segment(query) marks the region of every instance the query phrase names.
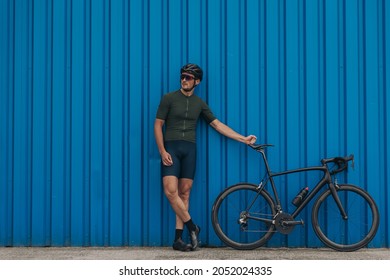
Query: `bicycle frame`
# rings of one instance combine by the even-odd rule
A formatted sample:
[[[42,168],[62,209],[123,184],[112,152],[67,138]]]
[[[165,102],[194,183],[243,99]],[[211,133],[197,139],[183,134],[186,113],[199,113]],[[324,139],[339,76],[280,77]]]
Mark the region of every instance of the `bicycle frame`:
[[[263,185],[260,187],[264,188],[269,180],[270,181],[276,205],[277,212],[283,211],[282,210],[281,204],[274,180],[273,178],[294,173],[301,173],[311,171],[320,171],[324,173],[323,177],[317,184],[308,194],[301,204],[297,207],[291,215],[294,218],[300,214],[300,213],[319,191],[328,183],[330,188],[342,215],[346,218],[346,215],[342,207],[338,197],[336,193],[336,189],[332,181],[331,176],[329,170],[326,165],[309,167],[288,170],[286,171],[273,173],[270,169],[264,150],[258,150],[262,155],[263,159],[266,169],[267,177],[264,184],[264,178],[262,181]]]

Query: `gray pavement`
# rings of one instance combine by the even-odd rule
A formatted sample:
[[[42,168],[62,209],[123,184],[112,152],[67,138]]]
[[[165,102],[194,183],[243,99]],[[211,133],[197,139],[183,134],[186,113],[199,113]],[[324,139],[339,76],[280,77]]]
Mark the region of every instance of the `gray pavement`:
[[[171,247],[0,247],[0,260],[176,260],[174,259],[183,260],[390,260],[390,249],[386,248],[376,249],[361,249],[357,251],[344,253],[325,248],[261,248],[249,251],[240,251],[229,248],[202,248],[193,252],[180,252],[172,250]]]

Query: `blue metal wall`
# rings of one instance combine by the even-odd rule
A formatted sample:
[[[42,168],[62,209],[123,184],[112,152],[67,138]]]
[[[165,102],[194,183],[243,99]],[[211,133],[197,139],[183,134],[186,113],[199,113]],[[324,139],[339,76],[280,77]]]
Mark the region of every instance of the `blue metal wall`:
[[[261,143],[272,143],[277,146],[268,152],[271,166],[275,171],[316,164],[324,157],[355,153],[357,166],[341,179],[363,186],[370,192],[377,202],[381,213],[381,223],[377,236],[369,246],[389,248],[390,204],[389,184],[390,126],[390,1],[384,0],[279,0],[215,0],[91,0],[87,1],[45,0],[0,0],[0,246],[83,246],[170,245],[173,237],[175,218],[161,190],[159,162],[160,158],[154,141],[153,126],[156,109],[163,93],[179,88],[178,72],[181,65],[187,62],[199,63],[204,69],[206,77],[197,92],[210,106],[219,119],[243,134],[256,133]],[[259,156],[241,144],[224,138],[201,122],[198,137],[198,165],[191,203],[192,216],[203,228],[201,237],[204,244],[221,245],[212,229],[210,219],[211,206],[218,193],[227,186],[240,181],[259,182]],[[302,216],[307,226],[296,228],[290,236],[275,235],[268,246],[322,246],[311,229],[310,214],[307,210]],[[278,181],[286,207],[290,205],[290,200],[303,185],[312,185],[319,175],[283,178]]]

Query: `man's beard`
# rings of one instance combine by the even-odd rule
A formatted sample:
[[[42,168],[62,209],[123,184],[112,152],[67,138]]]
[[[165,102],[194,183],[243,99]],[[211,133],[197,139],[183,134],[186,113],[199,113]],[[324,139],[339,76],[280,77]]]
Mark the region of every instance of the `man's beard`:
[[[194,86],[191,88],[183,88],[182,86],[182,89],[186,92],[190,92],[196,87]]]

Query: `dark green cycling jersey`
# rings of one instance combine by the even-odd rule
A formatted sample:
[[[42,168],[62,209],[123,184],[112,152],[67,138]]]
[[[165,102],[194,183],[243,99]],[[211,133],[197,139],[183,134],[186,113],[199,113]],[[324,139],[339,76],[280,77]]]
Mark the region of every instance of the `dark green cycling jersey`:
[[[179,90],[164,95],[157,110],[156,118],[165,121],[165,130],[164,141],[181,140],[196,142],[196,127],[199,116],[202,116],[208,124],[215,120],[216,118],[211,111],[207,104],[199,97],[193,94],[189,97],[185,95]]]

